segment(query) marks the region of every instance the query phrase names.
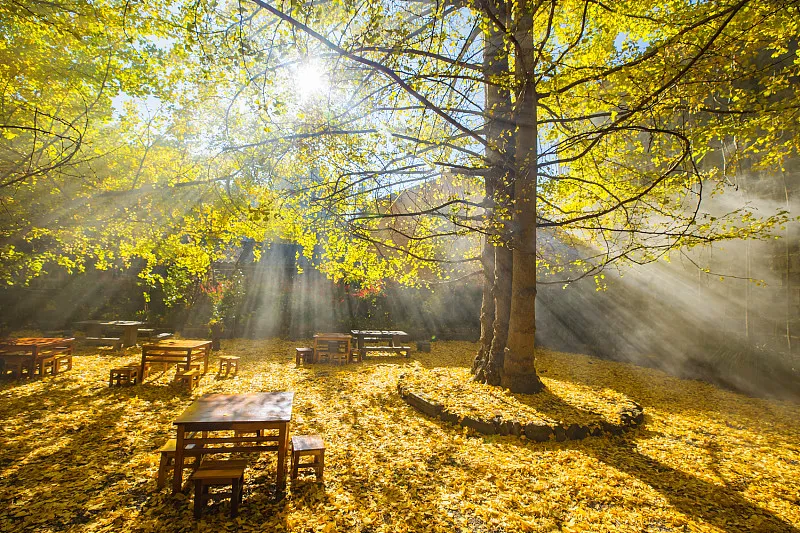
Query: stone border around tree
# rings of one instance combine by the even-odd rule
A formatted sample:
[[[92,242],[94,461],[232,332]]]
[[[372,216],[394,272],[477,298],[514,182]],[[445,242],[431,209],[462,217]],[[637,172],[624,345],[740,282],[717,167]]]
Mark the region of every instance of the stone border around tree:
[[[489,435],[508,435],[523,436],[528,440],[536,442],[580,440],[589,436],[620,435],[630,429],[637,427],[644,422],[643,407],[631,399],[618,411],[620,424],[604,421],[587,425],[573,424],[568,426],[530,423],[524,424],[516,420],[504,420],[499,416],[486,420],[458,415],[448,411],[440,404],[426,394],[412,391],[403,382],[405,375],[400,375],[397,387],[400,397],[411,406],[426,415],[450,423],[473,429],[479,433]]]

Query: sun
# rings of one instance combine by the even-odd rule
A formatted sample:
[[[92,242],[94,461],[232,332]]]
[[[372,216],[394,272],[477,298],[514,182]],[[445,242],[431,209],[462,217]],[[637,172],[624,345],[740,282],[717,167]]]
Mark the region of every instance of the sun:
[[[322,66],[316,62],[307,62],[302,64],[295,70],[294,77],[294,84],[298,96],[301,101],[306,101],[312,99],[325,93],[329,86],[328,76]]]

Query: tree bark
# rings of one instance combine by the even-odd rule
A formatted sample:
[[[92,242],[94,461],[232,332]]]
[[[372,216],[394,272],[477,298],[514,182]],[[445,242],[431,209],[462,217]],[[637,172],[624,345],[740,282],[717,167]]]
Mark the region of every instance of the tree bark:
[[[495,310],[495,318],[492,331],[493,335],[491,348],[485,368],[485,383],[497,386],[501,385],[501,380],[508,335],[511,310],[512,288],[512,251],[505,245],[495,246],[495,278],[493,287]]]
[[[513,250],[513,266],[511,280],[511,299],[508,335],[503,361],[500,384],[515,393],[536,393],[544,387],[535,369],[535,306],[537,275],[536,266],[536,197],[538,181],[537,150],[537,97],[533,74],[533,61],[534,57],[532,15],[523,2],[515,10],[517,29],[516,33],[517,48],[515,58],[516,79],[519,89],[516,105],[515,119],[517,124],[516,143],[516,171],[514,189],[512,246]]]
[[[481,255],[481,261],[483,273],[483,284],[480,317],[481,328],[478,352],[473,362],[472,370],[477,381],[485,381],[485,365],[489,357],[493,334],[493,326],[495,314],[493,290],[495,273],[494,262],[494,247],[489,236],[486,235]]]
[[[510,191],[513,181],[512,161],[514,148],[510,116],[510,92],[498,82],[509,69],[508,54],[504,40],[504,33],[493,24],[487,24],[484,31],[484,42],[483,74],[489,82],[485,86],[485,107],[486,123],[485,128],[487,143],[485,154],[488,170],[485,180],[486,199],[488,206],[486,216],[487,235],[482,252],[482,264],[484,275],[481,314],[481,335],[479,349],[473,364],[475,380],[494,385],[499,385],[508,326],[510,303],[511,254],[498,215],[509,208]],[[504,2],[500,1],[484,3],[484,9],[491,10],[493,17],[499,20],[507,20]]]

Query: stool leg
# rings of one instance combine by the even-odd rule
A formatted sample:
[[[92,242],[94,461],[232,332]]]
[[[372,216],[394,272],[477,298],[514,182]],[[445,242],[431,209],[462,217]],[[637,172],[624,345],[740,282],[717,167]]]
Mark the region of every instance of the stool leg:
[[[238,507],[241,500],[241,484],[240,479],[234,479],[232,483],[231,510],[231,517],[234,518],[238,515]]]
[[[322,481],[324,472],[324,454],[325,452],[323,448],[320,453],[318,461],[319,464],[315,467],[315,471],[316,477],[318,481]]]
[[[203,494],[203,485],[201,480],[195,480],[195,490],[194,513],[194,518],[200,518],[203,504],[204,503]]]
[[[157,488],[160,489],[164,487],[166,480],[167,473],[169,469],[169,465],[170,461],[168,455],[165,453],[161,453],[160,463],[157,480]]]
[[[298,458],[294,450],[292,454],[291,465],[291,479],[293,480],[297,478],[298,474]]]
[[[223,359],[222,361],[221,359],[219,362],[219,367],[218,374],[222,374],[224,363]]]

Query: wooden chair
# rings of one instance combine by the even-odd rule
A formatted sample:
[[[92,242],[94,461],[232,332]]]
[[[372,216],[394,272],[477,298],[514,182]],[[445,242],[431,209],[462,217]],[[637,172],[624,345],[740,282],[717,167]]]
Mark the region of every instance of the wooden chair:
[[[227,497],[231,498],[231,506],[230,517],[236,517],[238,513],[238,507],[243,498],[244,472],[247,465],[246,460],[240,459],[203,461],[193,475],[195,496],[194,507],[194,518],[200,518],[203,509],[209,500]],[[215,493],[211,494],[208,489],[213,486],[227,486],[231,486],[231,492]]]
[[[235,377],[238,372],[238,364],[241,357],[235,356],[220,356],[220,363],[218,375],[222,375],[224,369],[226,377],[232,370]]]
[[[160,457],[160,462],[157,477],[157,488],[163,488],[174,466],[175,453],[176,449],[176,439],[170,439],[159,449]],[[194,443],[185,446],[185,456],[193,458],[194,462],[193,467],[196,469],[200,464],[201,457],[197,455],[192,455],[192,451],[195,447]]]
[[[291,438],[292,451],[291,462],[291,480],[297,479],[299,468],[310,468],[315,471],[315,475],[317,482],[323,480],[324,466],[324,457],[325,447],[322,437],[318,435],[298,435]],[[314,458],[311,462],[301,463],[300,458],[304,456],[310,456]]]

